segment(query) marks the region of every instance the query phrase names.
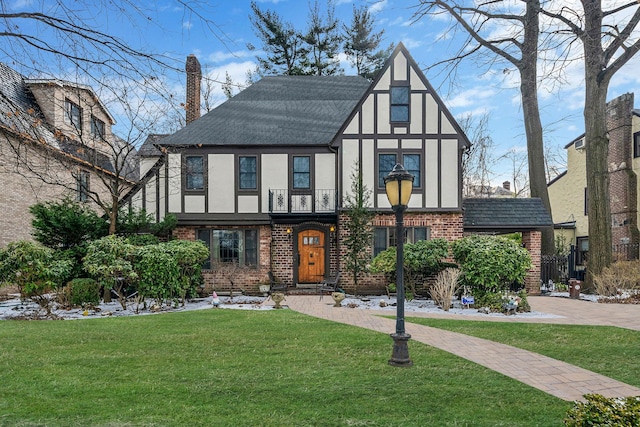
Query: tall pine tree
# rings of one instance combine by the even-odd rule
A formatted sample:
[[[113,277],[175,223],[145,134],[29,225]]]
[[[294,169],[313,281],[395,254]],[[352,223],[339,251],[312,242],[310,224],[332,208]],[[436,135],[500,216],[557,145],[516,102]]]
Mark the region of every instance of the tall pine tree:
[[[374,19],[369,10],[365,7],[357,8],[354,4],[352,21],[350,26],[343,25],[344,37],[344,50],[351,64],[356,68],[357,74],[369,79],[373,79],[393,50],[394,47],[392,43],[387,49],[379,49],[383,37],[384,31],[374,32]]]

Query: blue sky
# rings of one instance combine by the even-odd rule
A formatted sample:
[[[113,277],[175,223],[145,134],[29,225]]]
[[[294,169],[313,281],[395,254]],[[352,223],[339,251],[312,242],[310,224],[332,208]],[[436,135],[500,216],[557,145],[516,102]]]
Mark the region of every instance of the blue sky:
[[[202,21],[169,0],[142,4],[149,16],[146,20],[135,14],[106,13],[94,24],[109,33],[114,34],[135,46],[163,53],[183,64],[188,54],[196,54],[211,81],[223,81],[227,72],[235,82],[244,83],[247,70],[254,69],[256,64],[255,53],[247,50],[247,42],[258,47],[262,45],[254,34],[249,18],[251,13],[250,0],[221,0],[209,2],[201,11],[217,25],[212,29],[218,37],[213,35],[211,29],[204,29]],[[503,64],[488,72],[470,60],[458,68],[456,79],[435,69],[427,70],[425,74],[454,116],[489,114],[489,127],[495,144],[494,157],[498,157],[511,150],[526,151],[518,87],[517,74]],[[344,22],[350,23],[353,5],[368,5],[375,17],[377,29],[385,29],[384,44],[403,42],[423,71],[457,51],[459,41],[455,37],[443,36],[446,23],[442,18],[423,18],[418,21],[412,20],[417,0],[400,0],[358,1],[336,0],[336,16]],[[548,80],[541,84],[539,93],[546,144],[556,150],[583,132],[582,112],[584,91],[582,72],[579,62],[568,65],[560,80]],[[273,10],[300,30],[306,28],[309,6],[308,0],[258,0],[259,8]],[[640,92],[640,59],[636,58],[618,73],[611,84],[608,100],[627,92]],[[168,73],[166,87],[179,99],[184,99],[184,74]],[[510,161],[504,161],[495,167],[496,172],[492,181],[496,184],[511,179]],[[35,0],[21,0],[10,4],[15,9],[27,10],[33,8]],[[216,102],[223,102],[225,98],[219,84],[213,83],[213,91]],[[354,74],[352,69],[346,61],[341,64],[347,74]],[[112,114],[118,118],[117,108],[112,108]],[[323,12],[325,0],[319,0]],[[7,62],[6,58],[0,57],[0,61]]]

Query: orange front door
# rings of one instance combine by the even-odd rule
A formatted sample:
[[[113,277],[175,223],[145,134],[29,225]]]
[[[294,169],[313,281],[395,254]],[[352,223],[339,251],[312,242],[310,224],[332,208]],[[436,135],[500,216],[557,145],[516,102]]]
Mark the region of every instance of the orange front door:
[[[298,248],[299,256],[298,283],[319,283],[324,279],[325,269],[325,263],[324,232],[316,230],[305,230],[298,233]]]

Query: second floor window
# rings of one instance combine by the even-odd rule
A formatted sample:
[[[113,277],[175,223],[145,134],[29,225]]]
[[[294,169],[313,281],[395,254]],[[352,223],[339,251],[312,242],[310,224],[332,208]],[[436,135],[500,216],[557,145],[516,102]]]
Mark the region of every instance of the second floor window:
[[[413,187],[421,187],[421,154],[403,154],[402,157],[403,166],[405,170],[414,176]],[[384,179],[393,169],[397,161],[398,156],[394,153],[385,153],[383,154],[379,154],[378,159],[378,184],[379,188],[385,188]]]
[[[257,189],[257,161],[256,157],[250,157],[241,156],[239,159],[239,189]]]
[[[79,133],[82,129],[82,109],[76,104],[68,99],[65,99],[65,123],[72,125]]]
[[[76,195],[77,201],[83,202],[87,202],[89,198],[90,184],[90,176],[89,172],[84,171],[80,171],[76,178]]]
[[[105,123],[99,119],[94,116],[91,116],[91,136],[96,139],[103,139],[105,134]]]
[[[204,156],[186,156],[186,190],[204,190]]]
[[[311,189],[310,158],[311,157],[305,156],[293,156],[293,189]]]
[[[391,107],[390,118],[391,122],[409,122],[409,86],[400,86],[398,87],[391,87],[390,97]]]

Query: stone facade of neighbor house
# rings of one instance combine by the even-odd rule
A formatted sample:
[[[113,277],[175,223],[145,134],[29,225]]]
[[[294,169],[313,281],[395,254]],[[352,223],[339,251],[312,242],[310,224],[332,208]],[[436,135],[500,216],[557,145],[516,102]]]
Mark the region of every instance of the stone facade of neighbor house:
[[[612,242],[617,258],[638,258],[637,246],[640,241],[640,233],[638,229],[640,202],[638,195],[640,163],[640,110],[634,108],[634,94],[628,93],[615,98],[607,104],[607,126],[609,130],[609,148],[608,161],[609,181],[609,200],[612,217]],[[586,182],[586,148],[583,134],[565,146],[567,153],[567,170],[548,184],[549,194],[556,233],[567,245],[571,244],[576,246],[576,268],[584,268],[588,255],[589,249],[587,203],[589,193]],[[618,251],[617,248],[631,248],[631,251]]]
[[[405,243],[441,237],[451,241],[464,235],[461,160],[469,141],[405,47],[399,44],[373,82],[357,76],[266,76],[200,118],[189,112],[187,125],[175,134],[151,138],[140,150],[144,174],[138,186],[127,198],[131,206],[143,208],[160,220],[168,213],[177,215],[178,226],[174,234],[177,238],[203,241],[210,249],[211,257],[204,267],[206,290],[228,291],[240,289],[256,293],[259,284],[268,282],[268,271],[292,289],[311,287],[341,271],[340,287],[353,292],[353,282],[345,267],[345,201],[351,190],[354,169],[358,164],[364,185],[371,193],[368,208],[374,212],[374,238],[370,249],[373,255],[396,244],[394,216],[385,193],[383,179],[398,162],[415,177],[412,194],[405,216]],[[359,282],[358,292],[375,292],[383,289],[385,282],[381,275],[365,275]],[[200,74],[194,57],[187,59],[187,87],[195,86]],[[197,105],[195,101],[187,99],[186,105]]]
[[[67,196],[90,203],[89,191],[105,196],[109,194],[101,178],[113,175],[114,168],[108,155],[109,145],[104,141],[114,141],[118,144],[125,144],[111,133],[111,127],[114,121],[92,90],[87,86],[56,80],[38,80],[28,79],[0,62],[0,186],[0,204],[3,208],[3,213],[0,217],[0,248],[15,240],[31,240],[31,215],[28,208],[38,202],[57,201]],[[137,165],[127,165],[127,183],[132,187],[134,177],[138,175]]]

